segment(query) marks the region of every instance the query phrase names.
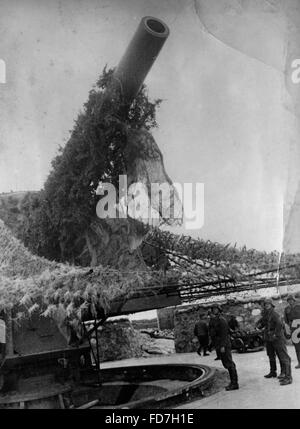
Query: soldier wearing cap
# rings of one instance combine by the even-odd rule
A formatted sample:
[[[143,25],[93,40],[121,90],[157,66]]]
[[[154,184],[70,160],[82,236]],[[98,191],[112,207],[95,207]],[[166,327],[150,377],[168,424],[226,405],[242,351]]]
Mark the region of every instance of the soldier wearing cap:
[[[209,332],[209,336],[210,340],[209,347],[209,351],[211,351],[213,347],[216,351],[216,356],[215,360],[219,360],[221,359],[219,355],[218,351],[215,346],[215,338],[214,321],[215,315],[213,314],[211,308],[209,311],[209,326],[208,324]]]
[[[277,377],[277,372],[276,355],[278,359],[280,364],[280,370],[281,368],[280,374],[277,379],[281,379],[285,377],[285,371],[284,366],[280,360],[279,361],[279,357],[275,351],[274,355],[274,350],[272,345],[268,340],[267,335],[265,331],[267,323],[267,319],[268,313],[266,310],[264,305],[266,300],[265,300],[262,305],[263,305],[262,317],[260,318],[256,324],[257,329],[264,329],[264,340],[268,357],[269,357],[270,369],[269,373],[263,377],[268,378]]]
[[[285,342],[283,327],[279,314],[274,309],[275,307],[271,299],[265,299],[264,304],[264,314],[259,324],[264,328],[264,337],[266,345],[266,349],[270,364],[270,373],[265,376],[265,378],[277,377],[276,368],[276,354],[278,357],[282,370],[282,374],[278,377],[281,385],[292,384],[291,365],[291,359],[288,354]]]
[[[293,295],[289,294],[286,299],[288,304],[284,311],[284,317],[285,323],[289,326],[290,330],[291,336],[292,341],[295,348],[298,363],[295,367],[296,369],[300,369],[300,303]]]
[[[214,317],[212,320],[212,327],[214,334],[214,346],[215,344],[217,354],[220,356],[223,366],[228,370],[230,378],[230,384],[226,388],[226,390],[234,390],[239,389],[238,381],[238,377],[235,364],[232,358],[231,350],[230,333],[230,329],[226,320],[221,314],[222,310],[220,306],[215,304],[211,307]]]
[[[194,335],[197,337],[199,345],[197,352],[201,357],[201,349],[203,349],[203,356],[208,356],[209,354],[207,352],[209,345],[209,331],[208,326],[204,319],[205,314],[201,313],[200,313],[198,322],[195,324],[194,331]]]

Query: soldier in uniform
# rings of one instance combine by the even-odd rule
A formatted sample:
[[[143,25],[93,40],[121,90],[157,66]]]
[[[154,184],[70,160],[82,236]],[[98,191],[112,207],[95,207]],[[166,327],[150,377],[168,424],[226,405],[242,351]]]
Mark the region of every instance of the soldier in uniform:
[[[206,352],[208,351],[209,344],[208,326],[204,319],[204,315],[202,312],[199,317],[200,319],[195,325],[194,330],[194,334],[198,339],[199,346],[197,352],[201,357],[201,349],[203,349],[203,356],[206,356],[210,354]]]
[[[230,330],[234,332],[238,330],[239,328],[239,324],[235,316],[234,315],[230,315],[228,322],[228,323]]]
[[[298,363],[295,367],[296,369],[300,369],[300,302],[291,294],[287,296],[287,301],[288,305],[284,311],[284,318],[285,322],[289,327],[292,341],[295,348]]]
[[[264,376],[265,378],[278,378],[279,380],[285,377],[285,375],[284,366],[279,358],[275,350],[275,354],[274,356],[274,351],[272,345],[268,340],[266,333],[267,317],[268,313],[266,309],[265,308],[265,303],[264,301],[263,306],[262,317],[260,318],[256,324],[257,329],[264,329],[264,340],[266,348],[266,351],[269,358],[270,369],[269,373]],[[276,357],[278,358],[280,364],[280,368],[281,370],[279,376],[277,377],[277,368]]]
[[[282,370],[282,374],[278,377],[281,385],[292,384],[291,364],[291,360],[286,347],[282,323],[278,314],[274,309],[275,307],[271,299],[266,299],[264,302],[264,314],[260,322],[260,327],[264,327],[264,337],[266,345],[266,349],[270,363],[270,373],[265,376],[265,378],[277,377],[276,368],[276,354],[278,357]]]
[[[213,320],[215,317],[211,310],[209,310],[209,323],[208,327],[209,331],[209,351],[211,352],[214,347],[216,351],[216,358],[213,360],[220,360],[220,357],[215,345],[215,339],[214,322]]]
[[[224,367],[228,370],[230,378],[230,384],[226,388],[226,390],[234,390],[239,389],[238,381],[238,377],[235,364],[232,358],[231,349],[230,334],[230,330],[228,324],[226,320],[221,314],[222,310],[220,306],[216,304],[212,306],[212,312],[214,316],[211,320],[211,328],[214,333],[214,344],[216,348],[216,351],[220,358]]]

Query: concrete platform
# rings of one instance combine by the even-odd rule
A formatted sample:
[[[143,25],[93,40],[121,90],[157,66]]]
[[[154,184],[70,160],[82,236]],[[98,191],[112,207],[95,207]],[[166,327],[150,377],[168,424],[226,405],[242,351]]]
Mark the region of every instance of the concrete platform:
[[[227,392],[223,390],[209,397],[198,400],[176,407],[184,409],[293,409],[300,409],[300,369],[295,370],[296,360],[294,347],[289,346],[288,350],[292,360],[293,384],[281,387],[277,379],[265,379],[263,376],[269,371],[268,359],[265,351],[243,354],[233,353],[233,358],[236,363],[239,376],[240,389],[236,391]],[[102,368],[114,367],[132,365],[143,365],[147,363],[200,363],[218,368],[222,368],[221,361],[214,361],[215,355],[213,351],[210,356],[204,357],[200,357],[195,353],[181,354],[177,354],[147,358],[129,359],[111,362],[106,362],[101,364]]]
[[[239,378],[240,390],[228,392],[224,390],[204,399],[195,401],[178,407],[184,409],[300,409],[300,369],[295,369],[296,362],[294,347],[290,346],[288,352],[292,359],[292,368],[293,382],[291,385],[281,386],[276,378],[266,379],[262,376],[269,372],[268,358],[265,351],[254,353],[249,353],[243,354],[233,353],[233,357],[237,367]],[[223,367],[220,361],[214,361],[214,353],[213,358],[209,357],[202,358],[205,363],[219,368]]]

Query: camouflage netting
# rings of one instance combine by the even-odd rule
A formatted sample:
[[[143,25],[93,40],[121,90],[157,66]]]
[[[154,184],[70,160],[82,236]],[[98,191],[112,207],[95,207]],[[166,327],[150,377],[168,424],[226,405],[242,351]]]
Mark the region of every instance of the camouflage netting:
[[[128,320],[124,319],[125,320],[119,320],[115,322],[107,322],[101,329],[99,337],[99,343],[100,361],[110,361],[135,357],[139,357],[143,356],[142,343],[139,333],[132,326]]]
[[[254,249],[247,249],[245,246],[241,248],[227,244],[226,245],[208,240],[198,239],[194,239],[188,236],[174,234],[168,231],[161,231],[158,227],[150,231],[146,240],[149,245],[158,247],[168,253],[169,259],[173,261],[175,265],[180,265],[181,269],[187,269],[186,276],[196,276],[198,272],[198,279],[205,281],[213,278],[221,281],[230,277],[236,282],[247,280],[247,276],[261,273],[282,268],[282,274],[291,275],[299,277],[300,254],[286,254],[275,251],[271,252],[261,251]],[[274,273],[269,273],[273,277]]]
[[[151,203],[151,208],[157,212],[159,216],[160,224],[181,225],[183,216],[183,208],[177,191],[167,173],[164,166],[163,156],[157,144],[151,134],[142,128],[141,130],[130,130],[128,133],[127,144],[124,153],[127,167],[128,183],[128,187],[135,183],[140,183],[145,186],[145,190],[149,199],[149,206]],[[169,192],[161,193],[154,187],[151,188],[151,184],[165,185]]]
[[[83,311],[88,307],[94,316],[99,308],[109,315],[109,310],[114,301],[118,299],[128,300],[136,292],[142,293],[150,290],[154,295],[157,288],[163,285],[198,288],[194,283],[222,281],[231,276],[236,283],[237,291],[240,282],[247,281],[248,272],[246,267],[237,263],[239,252],[235,253],[235,263],[231,260],[224,264],[214,264],[210,266],[199,266],[199,262],[195,261],[195,266],[190,265],[189,271],[185,266],[185,261],[179,266],[173,265],[165,274],[161,271],[156,271],[149,268],[142,271],[123,270],[100,266],[94,267],[79,267],[50,261],[44,258],[32,255],[12,234],[10,230],[0,220],[0,311],[22,305],[23,310],[19,313],[19,318],[27,312],[38,310],[45,315],[52,316],[61,323],[67,318],[79,320]],[[223,255],[221,259],[226,260],[225,255],[231,255],[232,249],[219,248],[215,251],[222,249]],[[270,255],[269,264],[277,259]],[[200,248],[205,245],[200,240],[199,243]],[[274,277],[277,272],[268,274]],[[169,239],[176,240],[172,234]],[[243,262],[243,251],[240,256]],[[211,243],[209,247],[217,245]],[[168,248],[172,247],[170,242]]]
[[[183,212],[182,205],[177,192],[165,170],[162,153],[151,134],[146,129],[135,130],[128,128],[126,132],[127,136],[127,141],[124,152],[124,157],[127,168],[127,185],[129,192],[140,194],[139,201],[145,209],[139,219],[135,211],[135,218],[130,217],[130,209],[127,218],[103,219],[95,218],[92,222],[85,235],[88,249],[91,256],[91,265],[110,265],[120,269],[126,268],[144,270],[145,265],[140,253],[139,248],[148,231],[146,225],[168,224],[172,225],[181,224]],[[170,192],[160,193],[150,186],[154,184],[166,186]],[[143,187],[141,195],[141,189],[135,186]]]
[[[99,266],[92,269],[83,268],[49,261],[43,258],[32,255],[12,234],[0,219],[0,311],[6,311],[17,307],[21,309],[16,317],[21,317],[34,311],[39,311],[45,316],[51,316],[61,324],[67,319],[79,320],[83,311],[88,307],[94,316],[100,307],[104,312],[108,312],[113,301],[117,298],[127,298],[137,289],[146,288],[149,284],[153,285],[156,281],[149,270],[142,273],[133,271],[129,272],[123,272],[115,269]]]

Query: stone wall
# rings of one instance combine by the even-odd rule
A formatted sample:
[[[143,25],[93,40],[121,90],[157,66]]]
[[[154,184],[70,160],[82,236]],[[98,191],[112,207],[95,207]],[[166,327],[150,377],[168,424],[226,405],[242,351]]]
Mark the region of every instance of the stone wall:
[[[202,313],[207,314],[212,303],[204,303],[200,305],[183,306],[175,310],[174,321],[175,351],[178,353],[193,352],[197,350],[197,343],[194,336],[194,327],[199,318],[199,314]],[[238,321],[241,329],[250,330],[254,328],[256,322],[261,316],[263,298],[260,296],[243,299],[226,300],[218,302],[222,306],[223,316],[234,315]],[[275,310],[283,317],[283,311],[287,304],[285,300],[277,296],[272,298],[275,305]]]

